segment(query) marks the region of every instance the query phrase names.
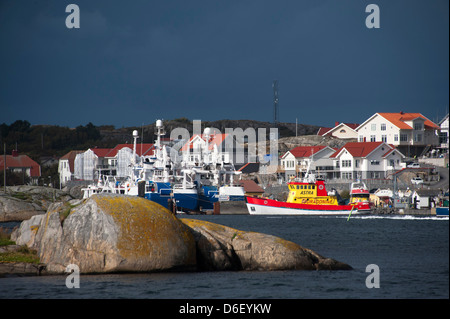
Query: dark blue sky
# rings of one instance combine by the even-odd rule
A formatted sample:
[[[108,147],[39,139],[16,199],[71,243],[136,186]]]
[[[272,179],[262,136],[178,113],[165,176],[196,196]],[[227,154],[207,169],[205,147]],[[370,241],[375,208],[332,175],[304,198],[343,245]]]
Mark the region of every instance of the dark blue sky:
[[[171,119],[182,117],[205,120],[230,119],[250,119],[269,121],[273,120],[272,80],[279,80],[279,121],[318,125],[332,126],[335,121],[361,123],[377,112],[419,112],[433,120],[443,117],[449,108],[449,0],[416,1],[384,0],[294,0],[290,1],[242,0],[178,0],[174,1],[134,0],[90,0],[46,1],[0,0],[0,122],[10,124],[19,118],[34,124],[54,124],[73,127],[91,122],[96,125],[135,126],[152,123],[158,118]],[[66,5],[76,3],[81,10],[80,29],[66,29]],[[364,9],[372,2],[380,7],[380,29],[368,29],[365,24],[367,14]]]

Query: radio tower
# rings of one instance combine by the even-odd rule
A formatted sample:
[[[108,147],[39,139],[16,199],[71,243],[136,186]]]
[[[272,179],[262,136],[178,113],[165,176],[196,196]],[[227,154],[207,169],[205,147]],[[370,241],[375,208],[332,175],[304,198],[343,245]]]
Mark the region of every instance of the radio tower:
[[[273,121],[275,125],[279,122],[279,118],[278,101],[278,82],[279,81],[275,80],[273,82],[273,107],[274,105],[273,116],[274,116]]]

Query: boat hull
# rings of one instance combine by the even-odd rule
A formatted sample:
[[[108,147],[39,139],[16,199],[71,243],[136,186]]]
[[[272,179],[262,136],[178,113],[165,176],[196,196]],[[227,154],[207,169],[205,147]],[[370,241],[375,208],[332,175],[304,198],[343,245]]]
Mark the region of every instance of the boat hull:
[[[449,207],[437,207],[436,210],[436,216],[447,216],[448,218],[449,214]]]
[[[283,202],[266,198],[246,197],[246,202],[249,214],[254,215],[310,215],[308,216],[317,215],[350,215],[348,214],[356,215],[367,214],[371,212],[370,208],[364,209],[357,206],[349,205],[319,205],[299,204]]]

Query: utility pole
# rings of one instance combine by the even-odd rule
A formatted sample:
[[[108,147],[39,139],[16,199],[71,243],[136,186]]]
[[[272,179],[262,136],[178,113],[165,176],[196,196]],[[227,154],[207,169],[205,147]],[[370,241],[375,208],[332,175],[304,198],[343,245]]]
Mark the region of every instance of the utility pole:
[[[6,195],[6,165],[7,167],[6,158],[7,158],[6,155],[6,143],[4,143],[4,192]]]
[[[275,125],[279,122],[279,117],[278,102],[279,102],[278,95],[278,82],[279,81],[275,80],[273,82],[272,88],[273,86],[273,98],[274,114],[273,112],[274,117],[273,121]]]

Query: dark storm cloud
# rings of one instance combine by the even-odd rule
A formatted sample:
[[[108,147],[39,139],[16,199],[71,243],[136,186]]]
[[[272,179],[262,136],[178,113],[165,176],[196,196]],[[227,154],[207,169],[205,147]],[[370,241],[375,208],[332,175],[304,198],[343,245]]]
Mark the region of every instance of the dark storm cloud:
[[[23,1],[1,0],[0,5],[0,68],[0,104],[3,112],[1,122],[9,123],[17,119],[26,119],[33,123],[44,123],[74,126],[88,122],[126,126],[152,122],[157,118],[171,118],[184,117],[210,120],[222,118],[272,120],[272,79],[278,79],[280,87],[280,120],[294,122],[297,116],[302,124],[332,125],[334,121],[361,122],[376,112],[387,111],[420,112],[432,118],[443,114],[448,107],[448,1],[199,1],[90,1],[76,0],[65,3],[61,1]],[[381,13],[381,29],[367,29],[365,25],[365,7],[370,3],[378,3]],[[81,29],[67,29],[65,6],[75,2],[81,10]]]

